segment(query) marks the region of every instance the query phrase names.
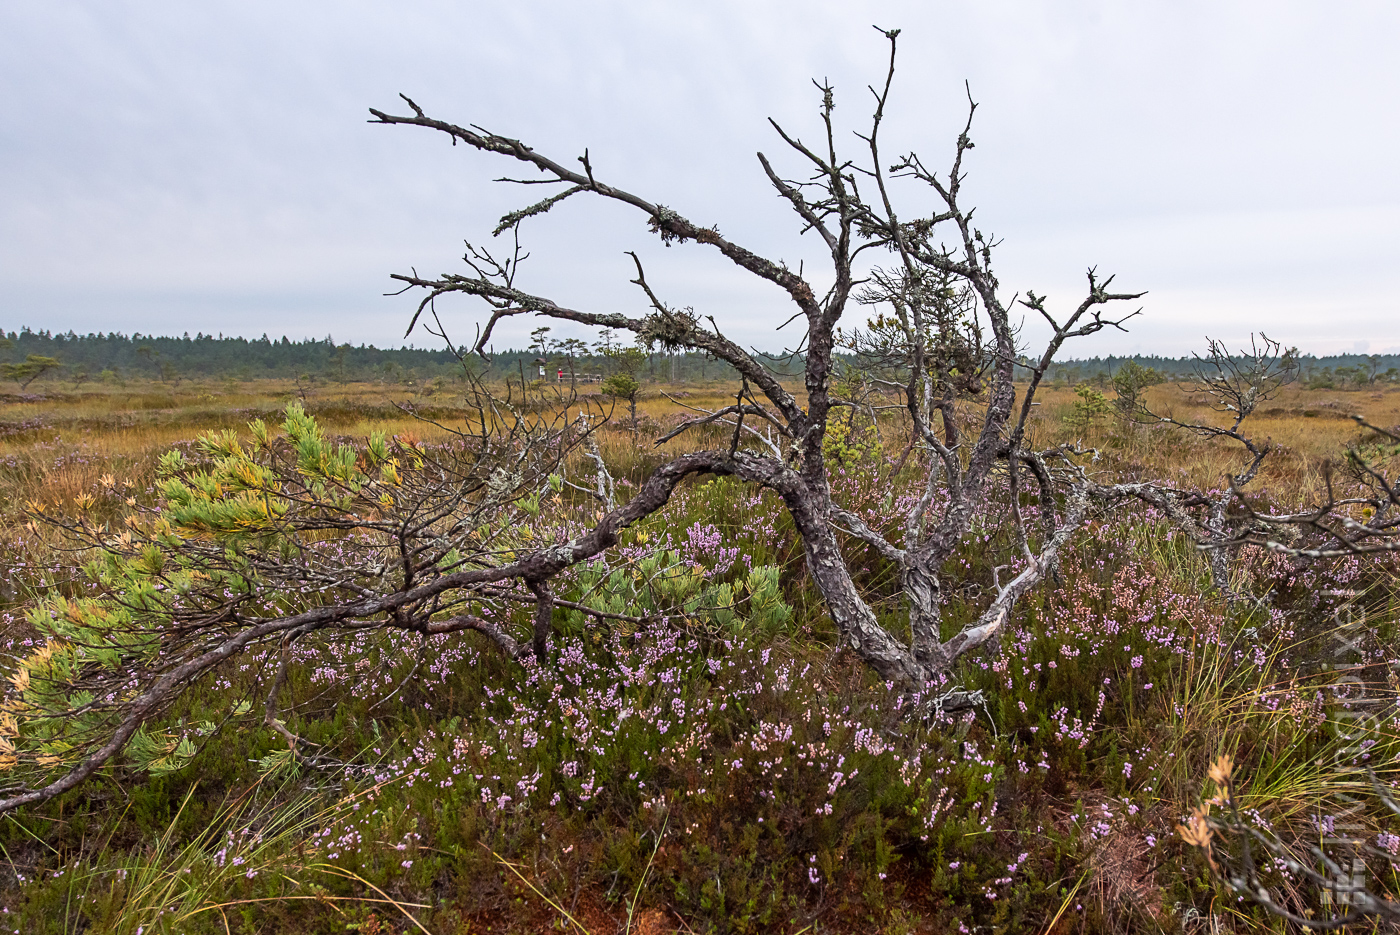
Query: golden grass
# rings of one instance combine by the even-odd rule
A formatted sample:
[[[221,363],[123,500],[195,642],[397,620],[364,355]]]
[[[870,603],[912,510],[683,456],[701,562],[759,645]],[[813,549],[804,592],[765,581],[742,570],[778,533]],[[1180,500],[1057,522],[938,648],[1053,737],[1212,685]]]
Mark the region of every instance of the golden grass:
[[[1390,427],[1400,423],[1400,389],[1350,391],[1320,390],[1287,387],[1262,405],[1240,429],[1257,443],[1268,443],[1273,450],[1255,486],[1301,494],[1316,493],[1323,485],[1325,464],[1339,461],[1348,446],[1363,434],[1350,415],[1360,414],[1373,424]],[[1227,473],[1238,470],[1245,458],[1244,448],[1232,441],[1203,439],[1179,429],[1159,426],[1126,426],[1109,416],[1084,434],[1084,443],[1105,448],[1109,463],[1184,486],[1221,486]],[[1212,411],[1205,393],[1190,384],[1166,384],[1148,389],[1148,405],[1154,411],[1188,423],[1228,426],[1226,415]],[[1063,421],[1077,400],[1071,387],[1044,389],[1035,421],[1038,440],[1064,441],[1076,435]]]
[[[58,502],[90,488],[107,470],[138,471],[160,452],[211,428],[240,427],[254,416],[271,416],[301,395],[330,432],[358,437],[377,430],[431,441],[445,437],[448,431],[395,408],[408,404],[434,407],[447,426],[466,416],[459,387],[449,385],[432,394],[401,385],[377,383],[323,384],[301,389],[292,381],[267,380],[244,383],[229,381],[183,382],[176,387],[155,383],[49,391],[43,398],[0,395],[0,489],[12,500],[40,495]],[[1362,391],[1310,390],[1288,386],[1245,424],[1251,436],[1275,448],[1258,485],[1301,492],[1320,488],[1326,461],[1335,461],[1360,432],[1349,416],[1358,412],[1377,425],[1400,424],[1400,390]],[[1200,439],[1171,428],[1126,425],[1111,417],[1079,434],[1063,421],[1076,400],[1072,387],[1043,387],[1030,430],[1038,445],[1069,441],[1076,437],[1105,451],[1104,467],[1195,486],[1216,486],[1241,463],[1241,449],[1235,443]],[[646,384],[638,406],[639,419],[667,423],[733,402],[737,386],[713,381],[704,385]],[[546,407],[555,411],[584,404],[610,411],[615,430],[602,435],[604,451],[633,463],[638,451],[654,451],[649,434],[629,435],[627,407],[597,394],[595,385],[580,385],[581,398],[570,407],[555,385],[545,387]],[[1151,407],[1184,421],[1222,424],[1223,416],[1210,410],[1204,393],[1189,384],[1166,384],[1147,391]],[[658,450],[668,454],[695,444],[684,436]],[[801,386],[795,379],[789,388],[801,397]]]

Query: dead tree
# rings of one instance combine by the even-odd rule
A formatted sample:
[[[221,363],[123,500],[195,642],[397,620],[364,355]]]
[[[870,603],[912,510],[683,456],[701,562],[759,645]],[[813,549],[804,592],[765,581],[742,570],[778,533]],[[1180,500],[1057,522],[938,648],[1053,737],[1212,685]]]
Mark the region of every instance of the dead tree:
[[[1353,556],[1400,553],[1400,427],[1388,429],[1373,425],[1360,415],[1350,417],[1367,433],[1347,450],[1341,465],[1325,464],[1323,496],[1308,507],[1290,513],[1260,512],[1238,491],[1233,491],[1240,512],[1247,520],[1238,541],[1262,545],[1272,551],[1304,561],[1328,560]]]
[[[1233,355],[1220,341],[1210,340],[1207,355],[1198,358],[1196,381],[1226,425],[1182,421],[1139,402],[1130,415],[1143,423],[1169,425],[1205,439],[1237,444],[1242,450],[1242,464],[1224,478],[1224,488],[1211,492],[1179,492],[1172,498],[1162,486],[1144,491],[1143,497],[1166,511],[1177,525],[1187,531],[1207,554],[1215,586],[1233,600],[1237,598],[1229,583],[1229,560],[1243,545],[1258,545],[1296,560],[1313,561],[1400,551],[1400,479],[1395,468],[1400,457],[1400,432],[1371,424],[1359,414],[1351,417],[1366,434],[1349,447],[1339,463],[1324,462],[1322,496],[1310,504],[1285,513],[1258,507],[1249,490],[1273,449],[1270,440],[1259,440],[1247,430],[1247,420],[1296,375],[1297,352],[1262,334]]]
[[[808,567],[843,641],[887,680],[919,685],[946,672],[961,656],[996,635],[1015,601],[1053,569],[1061,549],[1095,506],[1136,496],[1142,485],[1096,485],[1065,451],[1034,452],[1026,446],[1027,422],[1041,378],[1065,341],[1121,325],[1124,318],[1105,317],[1104,306],[1142,295],[1109,291],[1112,281],[1089,270],[1087,293],[1062,320],[1053,317],[1043,299],[1030,293],[1024,303],[1047,320],[1053,335],[1018,403],[1014,379],[1018,357],[1012,307],[991,265],[997,241],[978,227],[962,199],[964,159],[971,149],[972,100],[948,170],[940,174],[912,152],[887,162],[879,137],[894,73],[897,30],[890,30],[890,64],[881,88],[871,88],[875,111],[854,158],[842,154],[833,118],[835,91],[821,85],[822,140],[812,147],[773,122],[778,137],[810,174],[799,181],[780,173],[762,152],[757,158],[776,195],[790,204],[801,231],[819,236],[829,256],[831,287],[821,296],[802,273],[758,254],[659,202],[603,181],[586,153],[570,166],[512,138],[435,119],[407,97],[407,116],[372,109],[375,122],[429,128],[478,151],[529,165],[560,190],[501,219],[495,231],[511,230],[573,196],[592,196],[622,203],[638,211],[663,243],[708,247],[770,285],[804,323],[804,401],[800,401],[755,357],[693,313],[665,302],[651,288],[637,259],[635,280],[650,309],[643,314],[588,310],[519,288],[513,273],[483,250],[469,248],[467,273],[393,278],[425,293],[418,313],[453,293],[483,300],[489,313],[475,348],[483,355],[494,326],[505,318],[523,314],[633,332],[641,340],[719,357],[737,370],[745,387],[734,404],[691,421],[692,426],[720,421],[735,428],[728,448],[691,452],[660,468],[647,484],[668,491],[685,476],[703,473],[732,475],[773,490],[781,497],[802,538]],[[930,456],[924,496],[910,511],[894,541],[842,507],[832,495],[823,443],[838,401],[832,391],[838,331],[854,300],[885,304],[896,316],[905,358],[904,407],[918,443]],[[1046,525],[1038,537],[1021,528],[1022,567],[974,621],[946,639],[941,634],[941,571],[987,504],[994,477],[1004,475],[1015,492],[1023,470],[1036,478]],[[910,615],[907,641],[880,625],[855,583],[841,548],[842,531],[865,542],[898,567]],[[987,333],[979,427],[964,433],[953,414],[961,389],[948,375],[956,368],[949,330],[975,319]],[[953,288],[967,304],[951,321],[939,289]],[[896,207],[898,187],[923,193],[908,214]],[[886,258],[891,268],[871,278],[861,255]],[[936,517],[925,518],[940,486],[947,501]]]
[[[515,139],[431,118],[410,100],[408,116],[371,111],[378,124],[421,126],[484,153],[531,167],[561,189],[499,221],[517,242],[509,259],[469,246],[464,273],[394,278],[424,295],[409,328],[426,312],[443,335],[436,300],[459,295],[484,301],[488,312],[474,349],[483,356],[496,323],[523,314],[631,332],[643,342],[713,356],[733,366],[743,384],[733,404],[692,419],[674,436],[714,423],[726,426],[726,445],[684,453],[655,469],[626,504],[614,505],[608,481],[585,486],[603,506],[553,541],[528,532],[541,498],[563,490],[562,467],[581,433],[562,416],[528,415],[480,392],[478,427],[452,452],[372,439],[362,448],[332,445],[302,413],[289,412],[283,437],[255,424],[250,448],[233,433],[203,440],[200,464],[168,457],[156,506],[134,509],[121,533],[85,519],[58,522],[99,560],[98,595],[70,601],[55,595],[30,615],[44,642],[15,668],[0,720],[0,766],[13,782],[0,812],[47,800],[84,780],[131,743],[148,766],[180,760],[183,740],[146,729],[192,684],[239,654],[282,647],[311,636],[398,629],[427,635],[477,630],[512,657],[529,651],[545,661],[559,575],[615,546],[623,529],[660,510],[680,483],[697,475],[728,475],[768,489],[780,496],[802,540],[807,566],[844,644],[901,691],[945,678],[960,658],[1000,632],[1019,598],[1044,579],[1093,512],[1123,501],[1160,496],[1152,484],[1099,484],[1071,448],[1033,449],[1028,422],[1043,376],[1065,341],[1123,325],[1104,308],[1141,295],[1110,291],[1112,280],[1089,270],[1086,295],[1060,318],[1033,292],[1021,302],[1049,323],[1053,336],[1038,359],[1021,365],[1010,299],[993,271],[994,238],[980,230],[963,201],[964,159],[971,150],[972,100],[947,172],[935,172],[915,153],[887,161],[879,141],[894,70],[897,31],[890,30],[890,62],[855,158],[839,153],[833,88],[821,86],[822,143],[812,147],[774,123],[779,138],[808,175],[792,180],[760,153],[759,166],[804,233],[818,237],[829,257],[831,286],[821,295],[802,273],[770,260],[661,204],[600,180],[587,154],[566,165]],[[764,282],[805,325],[801,400],[760,359],[688,310],[662,301],[634,256],[635,280],[648,308],[641,314],[580,309],[519,287],[520,224],[576,195],[603,198],[636,209],[662,243],[710,248]],[[887,532],[846,508],[833,492],[824,442],[838,412],[854,402],[834,391],[841,328],[852,308],[876,306],[892,315],[885,350],[913,441],[919,497]],[[974,620],[944,637],[943,584],[948,563],[1001,492],[1011,508],[1019,558]],[[908,611],[907,635],[882,625],[855,581],[847,552],[860,542],[897,567]],[[500,608],[528,605],[533,622],[527,642],[508,632]],[[265,718],[276,729],[279,677],[272,678]],[[1022,521],[1022,491],[1038,500],[1039,523]],[[1018,400],[1017,366],[1031,374]]]
[[[1159,414],[1140,398],[1124,412],[1129,418],[1142,423],[1166,425],[1207,440],[1237,444],[1243,451],[1243,463],[1226,477],[1224,486],[1215,492],[1179,491],[1172,495],[1164,487],[1146,491],[1143,497],[1165,512],[1172,521],[1194,539],[1206,556],[1215,588],[1233,602],[1240,599],[1230,582],[1230,561],[1250,532],[1257,532],[1262,523],[1237,507],[1272,452],[1272,445],[1249,434],[1245,425],[1261,404],[1273,398],[1289,378],[1298,349],[1284,349],[1280,343],[1262,334],[1251,337],[1250,348],[1232,354],[1222,342],[1209,338],[1207,354],[1196,358],[1195,385],[1207,395],[1210,409],[1224,418],[1226,425],[1181,421],[1170,413]]]

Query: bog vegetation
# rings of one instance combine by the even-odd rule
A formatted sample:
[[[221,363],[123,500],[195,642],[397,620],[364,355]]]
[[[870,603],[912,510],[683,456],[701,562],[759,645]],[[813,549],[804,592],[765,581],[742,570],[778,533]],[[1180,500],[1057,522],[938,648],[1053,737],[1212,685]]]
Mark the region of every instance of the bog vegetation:
[[[1210,585],[1205,555],[1149,509],[1105,519],[1063,559],[1058,585],[1021,605],[1001,646],[968,664],[957,680],[985,703],[940,723],[901,718],[902,700],[838,647],[776,497],[715,479],[687,487],[560,596],[619,616],[600,620],[568,608],[557,613],[557,663],[505,662],[483,637],[373,634],[347,645],[297,644],[278,715],[316,762],[293,762],[286,739],[262,717],[266,676],[280,661],[275,644],[205,679],[148,733],[146,744],[73,795],[3,819],[4,915],[18,932],[291,930],[479,932],[573,929],[612,933],[632,914],[634,930],[763,930],[942,931],[971,929],[1086,931],[1269,930],[1264,914],[1232,897],[1175,829],[1201,800],[1211,762],[1230,753],[1240,797],[1304,856],[1325,822],[1359,817],[1371,842],[1394,849],[1400,828],[1381,808],[1352,814],[1365,774],[1349,769],[1338,673],[1328,670],[1343,614],[1368,614],[1366,652],[1393,657],[1394,564],[1371,557],[1311,568],[1250,548],[1232,574],[1266,605],[1233,605]],[[24,510],[85,515],[120,529],[129,499],[155,503],[167,451],[195,452],[199,434],[279,421],[287,404],[302,405],[329,439],[358,445],[377,432],[401,450],[436,451],[456,438],[421,415],[455,428],[469,414],[442,400],[429,409],[370,384],[318,388],[303,402],[293,382],[225,387],[190,383],[52,395],[6,407],[0,469],[5,487],[4,618],[10,660],[36,645],[23,611],[52,593],[84,593],[65,543]],[[1280,499],[1320,489],[1328,461],[1357,437],[1352,410],[1383,426],[1400,422],[1400,393],[1312,391],[1288,385],[1254,421],[1278,451],[1261,484]],[[1208,487],[1238,458],[1220,443],[1129,422],[1111,410],[1081,430],[1078,393],[1052,388],[1035,415],[1037,431],[1098,446],[1101,471],[1163,474]],[[898,438],[873,440],[844,459],[834,480],[873,518],[902,496]],[[641,430],[660,435],[692,406],[721,406],[734,386],[647,384],[640,405]],[[991,516],[949,587],[959,605],[988,589],[1013,544]],[[625,416],[598,432],[598,446],[624,499],[663,455],[635,443]],[[596,508],[595,499],[567,488],[520,527],[542,537]],[[1152,405],[1196,421],[1210,415],[1199,385],[1169,382],[1145,390]],[[1387,770],[1395,752],[1395,722],[1387,718],[1361,761]],[[1393,704],[1394,682],[1379,665],[1364,690]],[[1371,883],[1392,886],[1389,866],[1368,860]],[[862,572],[877,589],[887,573],[874,555]],[[1293,897],[1321,911],[1319,896],[1300,885]]]
[[[775,191],[831,256],[829,291],[658,204],[601,181],[585,153],[576,170],[515,140],[412,113],[375,120],[432,129],[492,157],[518,161],[556,184],[547,198],[500,220],[504,254],[469,245],[463,274],[395,277],[422,299],[414,319],[445,342],[456,372],[408,392],[388,379],[198,380],[161,371],[19,396],[6,403],[0,447],[6,688],[0,718],[0,916],[20,932],[924,931],[937,932],[1265,931],[1356,920],[1392,925],[1400,850],[1395,579],[1399,395],[1379,368],[1313,380],[1296,353],[1262,336],[1243,349],[1208,343],[1189,378],[1132,360],[1088,381],[1054,369],[1062,345],[1129,320],[1106,310],[1136,298],[1091,269],[1084,299],[1062,312],[1032,292],[1015,306],[991,271],[995,245],[958,200],[971,120],[945,173],[878,150],[898,33],[889,31],[891,66],[853,158],[840,157],[832,88],[821,87],[819,146],[777,132],[809,177],[793,182],[760,158]],[[713,250],[767,283],[806,325],[803,346],[780,368],[654,292],[634,254],[641,315],[581,310],[522,289],[520,227],[570,197],[611,199],[636,209],[663,241]],[[606,329],[589,379],[491,374],[477,364],[499,319],[526,314]],[[474,349],[452,343],[449,301],[478,299],[488,313]],[[1050,346],[1026,357],[1010,317],[1017,306],[1049,322]],[[659,348],[669,361],[722,360],[712,381],[644,365]],[[534,334],[541,360],[553,360],[545,325]]]

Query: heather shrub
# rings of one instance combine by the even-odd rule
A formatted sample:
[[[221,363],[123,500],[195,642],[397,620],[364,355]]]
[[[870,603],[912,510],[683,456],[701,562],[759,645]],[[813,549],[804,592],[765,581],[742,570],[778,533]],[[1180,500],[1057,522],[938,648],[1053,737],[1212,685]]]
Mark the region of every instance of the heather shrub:
[[[803,930],[1024,931],[1067,919],[1084,931],[1177,930],[1213,913],[1240,931],[1267,926],[1261,910],[1240,906],[1220,916],[1220,886],[1176,830],[1201,796],[1202,778],[1222,753],[1233,757],[1241,806],[1299,849],[1342,818],[1365,765],[1392,784],[1400,726],[1388,712],[1366,749],[1351,753],[1340,714],[1358,694],[1323,665],[1334,651],[1337,595],[1370,616],[1360,672],[1370,697],[1395,698],[1387,676],[1395,642],[1392,559],[1359,558],[1311,565],[1248,546],[1233,566],[1234,585],[1268,600],[1242,604],[1217,591],[1198,547],[1157,512],[1142,508],[1099,519],[1061,562],[1054,586],[1020,601],[1000,639],[923,693],[895,693],[835,641],[778,498],[723,478],[680,486],[663,511],[629,529],[607,561],[582,563],[560,577],[546,662],[507,659],[481,635],[367,632],[264,649],[217,668],[160,718],[146,743],[176,741],[167,770],[149,773],[161,750],[136,750],[81,793],[7,820],[0,837],[14,875],[0,901],[23,932],[116,931],[418,930],[540,930],[588,907],[590,928],[652,910],[701,931]],[[1020,566],[1006,502],[995,501],[974,526],[947,582],[947,627],[958,628]],[[8,652],[27,655],[37,646],[17,607],[39,595],[82,599],[88,586],[38,529],[19,531],[4,554]],[[863,520],[887,532],[918,492],[884,460],[859,457],[832,474],[832,485]],[[511,541],[553,541],[576,533],[576,497],[567,491],[531,499]],[[848,542],[853,567],[891,627],[901,614],[896,577],[879,556]],[[281,719],[303,743],[300,760],[262,716],[266,677],[289,654]],[[1388,848],[1400,824],[1378,811],[1360,816],[1369,840]],[[122,499],[97,476],[78,492],[118,516]],[[951,691],[974,693],[970,706],[941,714],[935,702]],[[1280,890],[1305,907],[1303,889],[1280,873]],[[528,607],[506,617],[516,633],[530,625]]]

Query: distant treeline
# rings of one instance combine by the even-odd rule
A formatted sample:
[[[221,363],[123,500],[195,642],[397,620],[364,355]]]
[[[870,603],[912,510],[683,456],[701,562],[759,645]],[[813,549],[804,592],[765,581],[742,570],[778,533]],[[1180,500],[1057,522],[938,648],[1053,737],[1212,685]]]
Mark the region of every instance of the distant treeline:
[[[1328,388],[1400,382],[1400,354],[1344,354],[1321,357],[1301,355],[1290,365],[1291,375],[1301,384],[1315,388]],[[1100,382],[1116,374],[1128,361],[1153,370],[1167,381],[1190,380],[1203,364],[1197,357],[1171,358],[1148,355],[1134,355],[1126,357],[1109,356],[1053,363],[1047,373],[1048,381],[1063,383]]]
[[[11,346],[0,350],[0,361],[24,361],[31,356],[55,359],[60,366],[49,372],[45,380],[108,382],[146,379],[167,382],[207,378],[240,379],[312,377],[331,382],[456,380],[462,376],[464,365],[476,374],[502,379],[525,377],[530,382],[540,379],[542,370],[550,381],[595,380],[617,368],[619,358],[608,356],[603,347],[574,342],[546,342],[545,346],[524,350],[491,351],[489,363],[463,349],[462,360],[448,349],[392,348],[337,343],[333,337],[300,340],[217,336],[200,333],[178,337],[115,333],[61,333],[25,328],[0,334]],[[658,350],[626,363],[643,380],[690,382],[728,378],[735,373],[728,365],[702,354],[669,354]],[[797,372],[793,365],[769,359],[775,370]]]
[[[171,380],[214,376],[247,379],[270,377],[294,377],[306,373],[356,381],[384,375],[387,363],[391,371],[417,370],[427,378],[461,367],[449,351],[410,348],[382,349],[364,345],[337,344],[332,338],[292,341],[285,337],[273,340],[266,335],[256,339],[198,334],[179,337],[113,333],[79,334],[24,330],[0,334],[14,344],[5,354],[20,361],[31,355],[56,358],[62,366],[59,379],[71,379],[80,374],[97,381],[105,372],[110,378]]]
[[[78,334],[22,329],[0,334],[11,346],[0,351],[0,361],[22,362],[32,356],[55,359],[59,366],[48,373],[45,380],[109,382],[148,379],[169,382],[201,378],[241,379],[310,377],[330,382],[380,381],[402,383],[460,379],[465,363],[448,349],[385,348],[336,342],[333,338],[299,340],[216,336],[201,333],[177,337],[112,333]],[[735,372],[725,363],[698,353],[668,353],[658,349],[630,359],[610,353],[605,341],[593,346],[580,341],[548,341],[531,349],[493,352],[489,364],[472,355],[463,355],[471,371],[497,379],[540,380],[542,370],[547,381],[595,381],[618,367],[621,360],[643,381],[698,382],[732,378]],[[1400,355],[1345,354],[1322,357],[1303,355],[1297,359],[1295,374],[1303,384],[1325,387],[1400,382]],[[1053,363],[1046,377],[1053,382],[1074,384],[1108,379],[1130,360],[1171,380],[1189,379],[1200,363],[1195,359],[1132,354]],[[802,357],[762,357],[775,371],[796,375],[802,370]]]

